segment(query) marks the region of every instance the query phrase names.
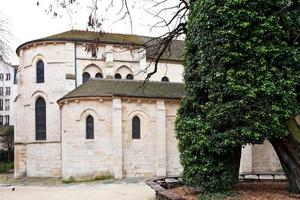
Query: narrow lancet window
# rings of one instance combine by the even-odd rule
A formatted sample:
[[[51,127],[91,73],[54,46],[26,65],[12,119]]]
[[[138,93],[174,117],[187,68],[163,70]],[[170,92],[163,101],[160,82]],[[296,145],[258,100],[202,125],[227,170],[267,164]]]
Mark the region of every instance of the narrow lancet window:
[[[36,64],[36,82],[39,83],[44,83],[44,62],[41,60],[39,60]]]
[[[94,121],[93,117],[89,115],[86,119],[86,139],[94,139]]]
[[[82,76],[82,83],[83,83],[87,82],[90,78],[90,74],[88,72],[84,72]]]
[[[35,105],[35,124],[36,140],[46,140],[46,105],[45,100],[41,97],[40,97],[36,100]]]
[[[141,137],[141,133],[140,118],[138,116],[134,116],[136,117],[133,117],[132,122],[132,139],[140,139]]]

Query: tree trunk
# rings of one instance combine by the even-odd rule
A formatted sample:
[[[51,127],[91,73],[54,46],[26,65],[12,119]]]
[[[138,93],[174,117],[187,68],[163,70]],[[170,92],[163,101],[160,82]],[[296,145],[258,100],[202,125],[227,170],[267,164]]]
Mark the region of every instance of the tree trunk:
[[[270,140],[271,143],[277,154],[280,161],[288,182],[288,192],[296,194],[300,194],[300,144],[299,140],[300,136],[300,130],[296,122],[296,120],[292,119],[288,122],[288,127],[290,134],[287,136],[283,138]]]

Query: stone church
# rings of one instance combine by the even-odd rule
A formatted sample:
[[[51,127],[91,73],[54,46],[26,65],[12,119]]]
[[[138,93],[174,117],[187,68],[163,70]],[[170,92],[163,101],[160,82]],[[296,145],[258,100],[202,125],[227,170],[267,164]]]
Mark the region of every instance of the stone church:
[[[77,177],[92,176],[101,172],[109,173],[118,179],[129,177],[179,176],[182,171],[174,128],[176,113],[180,100],[184,95],[182,56],[183,42],[178,40],[174,42],[169,53],[164,54],[160,61],[157,72],[152,76],[147,84],[143,85],[147,73],[153,70],[154,66],[152,62],[153,56],[151,49],[145,48],[144,43],[151,38],[134,35],[104,33],[99,37],[98,33],[92,32],[72,30],[47,37],[27,42],[17,48],[20,64],[17,75],[18,83],[18,94],[15,100],[16,114],[15,145],[15,177],[29,176],[34,177],[61,177],[65,179]],[[273,171],[280,170],[280,164],[271,145],[267,141],[264,145],[252,146],[246,146],[243,150],[241,162],[241,172],[266,171]],[[98,42],[98,56],[94,59],[85,50],[96,41]]]

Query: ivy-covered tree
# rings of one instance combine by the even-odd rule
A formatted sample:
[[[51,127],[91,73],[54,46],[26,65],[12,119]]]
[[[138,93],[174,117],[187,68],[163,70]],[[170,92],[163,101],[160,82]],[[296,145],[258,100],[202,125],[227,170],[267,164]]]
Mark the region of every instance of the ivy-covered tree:
[[[184,168],[183,176],[184,180],[188,185],[201,187],[210,192],[231,190],[238,177],[239,162],[241,146],[245,144],[261,144],[266,138],[271,142],[278,155],[289,182],[289,192],[300,193],[300,139],[300,134],[296,131],[288,133],[287,121],[295,116],[299,112],[300,98],[299,93],[300,87],[300,0],[190,0],[190,5],[187,30],[184,78],[186,86],[186,94],[181,103],[176,122],[177,137],[179,141],[179,148],[181,155],[181,162]]]

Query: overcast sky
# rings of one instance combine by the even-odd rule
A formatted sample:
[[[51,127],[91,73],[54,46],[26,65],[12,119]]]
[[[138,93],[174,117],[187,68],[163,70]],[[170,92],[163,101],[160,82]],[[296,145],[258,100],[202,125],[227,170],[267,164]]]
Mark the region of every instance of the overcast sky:
[[[0,0],[0,11],[8,21],[8,27],[13,35],[14,37],[11,44],[13,51],[21,44],[28,41],[40,38],[72,29],[76,29],[85,30],[87,23],[87,17],[89,13],[88,3],[90,0],[83,0],[80,2],[86,2],[87,5],[81,4],[72,9],[71,18],[69,16],[65,11],[61,11],[62,17],[57,17],[55,18],[45,12],[45,10],[53,0]],[[154,19],[143,10],[147,5],[139,3],[138,2],[142,2],[138,0],[134,3],[135,9],[132,14],[134,22],[134,27],[133,34],[157,36],[162,33],[162,30],[153,30],[150,33],[150,25],[154,23]],[[118,9],[117,5],[109,12],[102,12],[105,19],[103,28],[105,32],[131,33],[129,20],[115,22],[120,17],[116,17],[115,14]],[[16,65],[19,59],[14,59],[10,61]],[[37,1],[39,1],[39,6],[37,6]]]

